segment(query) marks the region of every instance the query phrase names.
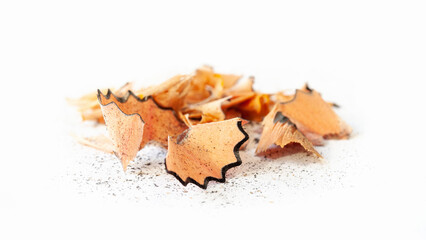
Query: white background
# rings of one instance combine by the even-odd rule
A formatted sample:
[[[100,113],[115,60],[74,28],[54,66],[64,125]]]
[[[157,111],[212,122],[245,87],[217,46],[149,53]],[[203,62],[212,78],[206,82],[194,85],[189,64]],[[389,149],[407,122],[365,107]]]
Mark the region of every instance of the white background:
[[[9,1],[0,1],[0,44],[1,116],[0,215],[2,239],[23,238],[121,238],[188,237],[207,238],[228,237],[344,239],[422,239],[426,238],[425,153],[424,82],[426,78],[426,9],[424,1],[176,1]],[[346,119],[359,132],[364,133],[365,142],[361,145],[362,156],[375,166],[374,173],[353,189],[344,190],[316,199],[306,199],[289,205],[267,206],[263,208],[215,210],[203,209],[147,209],[139,205],[100,204],[82,200],[64,199],[48,190],[49,177],[60,161],[61,147],[57,135],[64,98],[75,96],[99,88],[119,85],[127,81],[135,81],[144,85],[152,84],[179,73],[189,73],[202,64],[212,64],[219,72],[240,73],[256,76],[256,88],[268,92],[286,88],[296,88],[307,82],[344,106],[352,106],[353,119]]]

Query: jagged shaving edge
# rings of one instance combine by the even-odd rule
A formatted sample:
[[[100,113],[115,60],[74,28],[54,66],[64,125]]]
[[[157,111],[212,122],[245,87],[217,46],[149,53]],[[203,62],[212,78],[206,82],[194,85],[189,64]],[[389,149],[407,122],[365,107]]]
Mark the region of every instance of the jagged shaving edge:
[[[176,173],[167,169],[167,164],[165,160],[165,166],[167,173],[168,173],[174,176],[181,182],[183,186],[187,186],[188,183],[192,183],[203,189],[206,189],[209,182],[210,181],[215,181],[223,183],[226,180],[225,175],[228,170],[234,167],[238,166],[242,164],[242,162],[241,158],[239,154],[240,147],[249,139],[249,135],[245,131],[242,126],[242,122],[241,120],[237,122],[237,126],[240,131],[244,134],[244,138],[239,142],[235,145],[234,149],[233,150],[235,158],[236,156],[237,161],[224,166],[221,170],[222,177],[218,179],[218,178],[213,177],[209,176],[205,178],[203,186],[190,177],[188,177],[185,181]]]

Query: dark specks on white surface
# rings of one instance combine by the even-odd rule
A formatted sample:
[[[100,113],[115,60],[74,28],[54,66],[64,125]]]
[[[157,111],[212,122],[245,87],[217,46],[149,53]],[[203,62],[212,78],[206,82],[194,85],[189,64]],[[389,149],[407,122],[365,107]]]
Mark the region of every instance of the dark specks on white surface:
[[[179,206],[195,206],[208,205],[212,207],[235,206],[243,206],[257,204],[273,204],[312,194],[320,195],[330,190],[351,187],[353,179],[367,166],[358,159],[357,137],[343,141],[328,141],[325,146],[316,148],[324,157],[323,163],[297,145],[289,145],[285,151],[276,147],[257,157],[254,152],[259,136],[260,125],[252,123],[245,126],[250,136],[249,143],[245,149],[240,152],[243,164],[227,171],[226,183],[210,182],[206,190],[201,189],[193,184],[189,184],[185,187],[171,175],[166,173],[164,162],[167,150],[154,143],[148,145],[138,153],[137,158],[129,164],[128,171],[124,173],[117,158],[113,155],[107,154],[79,145],[72,140],[68,141],[70,151],[68,165],[57,177],[62,186],[66,184],[69,191],[77,193],[86,199],[94,197],[110,201],[120,201],[143,202],[148,205]],[[90,134],[98,134],[106,131],[102,125],[94,127],[89,123],[84,123],[81,127],[81,133]]]

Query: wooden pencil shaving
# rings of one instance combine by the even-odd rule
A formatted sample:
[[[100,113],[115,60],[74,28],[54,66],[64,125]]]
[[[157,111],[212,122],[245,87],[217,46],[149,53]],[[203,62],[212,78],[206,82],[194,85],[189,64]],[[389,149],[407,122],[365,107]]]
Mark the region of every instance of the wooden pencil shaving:
[[[122,163],[124,171],[127,167],[127,164],[135,158],[138,151],[144,147],[148,142],[153,141],[159,142],[163,147],[167,148],[167,139],[169,135],[175,135],[180,133],[187,128],[182,122],[178,120],[171,109],[164,109],[158,106],[151,97],[147,97],[142,100],[129,91],[126,97],[122,98],[117,97],[110,91],[105,95],[99,91],[98,97],[107,127],[107,129],[114,146],[115,153]]]
[[[320,154],[315,150],[312,144],[296,127],[287,117],[283,116],[276,106],[264,119],[262,124],[264,126],[262,134],[256,149],[256,153],[264,152],[267,149],[274,144],[279,146],[282,148],[291,143],[297,143],[301,145],[304,149],[316,155],[317,157],[322,158]]]
[[[201,187],[206,188],[209,180],[215,180],[224,183],[226,170],[230,168],[241,164],[239,153],[240,146],[248,140],[248,136],[242,127],[242,120],[237,118],[228,120],[196,125],[188,129],[178,136],[169,136],[169,144],[168,153],[166,159],[166,167],[167,171],[177,177],[179,181],[185,185],[190,182],[192,182]]]
[[[168,151],[165,162],[167,172],[173,175],[184,185],[191,182],[205,189],[210,180],[225,182],[225,174],[228,169],[240,165],[242,161],[238,152],[246,146],[248,136],[242,126],[249,121],[261,122],[263,127],[262,133],[255,152],[259,154],[276,145],[286,152],[286,145],[294,143],[299,144],[315,157],[322,158],[314,146],[323,145],[325,140],[330,138],[339,139],[348,138],[352,129],[332,111],[336,104],[324,101],[320,94],[306,85],[293,94],[282,91],[273,94],[259,92],[254,89],[254,77],[243,79],[241,75],[215,73],[212,67],[203,66],[192,74],[178,75],[160,84],[135,90],[133,84],[128,83],[116,90],[104,90],[85,95],[78,99],[68,101],[76,106],[83,120],[93,120],[101,124],[106,124],[108,136],[76,137],[77,141],[87,146],[109,153],[113,152],[122,164],[124,171],[140,150],[151,141],[157,142]]]
[[[113,144],[114,153],[121,161],[124,171],[126,171],[128,163],[133,160],[136,156],[141,147],[142,139],[143,141],[144,126],[145,124],[140,115],[137,113],[126,114],[119,108],[115,102],[111,102],[101,106],[101,107],[105,121],[107,124],[108,134]]]
[[[352,130],[348,125],[341,120],[333,110],[330,104],[324,101],[319,93],[314,90],[308,89],[307,85],[301,90],[296,90],[295,96],[290,100],[286,102],[279,102],[276,106],[278,111],[291,120],[303,134],[318,145],[322,145],[323,141],[323,138],[335,138],[340,139],[348,137]]]
[[[112,140],[108,137],[102,134],[100,135],[89,137],[83,137],[72,134],[72,135],[76,141],[83,145],[102,151],[106,153],[114,153],[114,148]]]

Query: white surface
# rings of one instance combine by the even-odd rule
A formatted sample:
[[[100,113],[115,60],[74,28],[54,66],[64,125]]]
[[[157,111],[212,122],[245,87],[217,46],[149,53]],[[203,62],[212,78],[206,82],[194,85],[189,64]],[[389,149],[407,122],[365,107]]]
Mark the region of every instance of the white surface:
[[[322,196],[330,191],[354,187],[361,175],[371,171],[369,163],[362,160],[359,155],[360,137],[358,133],[354,133],[354,137],[347,141],[329,141],[325,147],[318,147],[318,151],[326,158],[322,162],[304,151],[303,148],[290,146],[288,151],[273,151],[266,155],[258,157],[254,152],[256,146],[255,139],[260,137],[259,125],[252,124],[245,127],[250,136],[249,144],[244,151],[240,151],[240,155],[243,162],[241,166],[230,169],[227,173],[227,180],[225,184],[217,183],[213,181],[209,183],[207,190],[200,189],[197,185],[189,184],[186,188],[173,176],[166,173],[164,163],[167,152],[158,146],[152,144],[143,149],[138,155],[137,159],[129,165],[128,172],[123,173],[121,164],[113,154],[106,154],[75,144],[71,137],[67,142],[69,146],[66,170],[60,173],[57,178],[59,188],[65,188],[89,198],[97,197],[107,201],[119,202],[124,201],[136,202],[145,205],[177,207],[185,206],[192,207],[205,206],[214,208],[235,207],[251,207],[268,204],[280,204],[309,196]],[[94,132],[92,123],[78,125],[75,130],[84,135],[105,133],[105,126],[99,126]]]
[[[423,82],[426,78],[425,7],[423,1],[325,1],[269,2],[255,3],[243,1],[202,3],[198,1],[159,1],[155,3],[88,1],[1,1],[0,6],[0,78],[3,85],[1,122],[2,150],[0,214],[2,239],[25,238],[152,238],[156,236],[209,238],[226,237],[345,239],[421,239],[426,237],[424,134],[424,114]],[[255,87],[262,91],[271,92],[284,88],[297,88],[307,81],[326,98],[343,105],[339,113],[356,131],[352,140],[339,142],[330,142],[320,150],[328,162],[321,166],[315,163],[303,165],[289,156],[281,160],[256,163],[254,159],[231,171],[226,184],[211,184],[205,192],[191,185],[183,189],[171,175],[152,176],[161,186],[170,185],[175,190],[164,195],[164,188],[154,190],[148,177],[162,170],[153,163],[141,178],[130,174],[125,176],[111,172],[116,182],[130,178],[131,182],[115,185],[125,190],[113,198],[108,198],[109,189],[102,185],[94,187],[117,163],[105,157],[102,163],[94,152],[72,144],[66,133],[75,121],[68,118],[64,97],[78,96],[84,92],[132,81],[147,85],[164,80],[177,73],[186,73],[205,63],[213,65],[219,72],[240,73],[257,77]],[[146,201],[140,192],[126,188],[146,182],[146,189],[142,193],[150,194],[153,199]],[[75,186],[65,179],[76,179],[84,194],[74,194]],[[93,180],[82,181],[78,176],[92,175]],[[252,185],[247,183],[257,171],[258,177]],[[232,201],[235,205],[222,208],[222,202]],[[294,176],[280,175],[276,171],[293,172]],[[250,194],[257,186],[262,194]],[[153,160],[158,162],[163,154],[154,148],[159,157]],[[90,168],[90,160],[96,161],[95,169]],[[143,170],[143,156],[138,166]]]

